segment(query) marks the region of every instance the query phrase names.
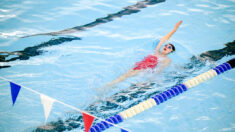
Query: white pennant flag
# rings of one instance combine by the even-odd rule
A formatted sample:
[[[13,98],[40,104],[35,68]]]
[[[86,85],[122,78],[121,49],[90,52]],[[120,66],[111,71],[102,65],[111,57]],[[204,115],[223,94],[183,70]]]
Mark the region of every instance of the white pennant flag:
[[[51,110],[53,104],[55,100],[45,95],[41,94],[40,95],[41,101],[43,105],[45,118],[45,122],[46,122]]]

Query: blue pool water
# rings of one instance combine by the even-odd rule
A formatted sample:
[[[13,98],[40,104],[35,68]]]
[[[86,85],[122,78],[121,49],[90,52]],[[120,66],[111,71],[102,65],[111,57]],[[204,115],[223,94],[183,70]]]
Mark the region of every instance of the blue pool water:
[[[136,12],[122,9],[131,5],[135,5],[139,0],[114,1],[108,0],[97,0],[41,1],[25,0],[11,1],[3,0],[0,3],[0,51],[23,51],[31,55],[8,62],[0,62],[0,66],[12,66],[7,68],[0,68],[0,76],[4,77],[66,103],[87,111],[103,119],[120,112],[150,97],[158,92],[185,81],[210,69],[216,65],[220,64],[234,57],[234,55],[225,56],[217,61],[190,68],[182,68],[189,65],[191,56],[197,56],[204,52],[224,48],[224,44],[234,41],[235,27],[235,0],[200,0],[196,1],[174,0],[143,2]],[[235,71],[231,70],[186,92],[179,96],[123,122],[118,125],[134,132],[154,132],[158,131],[171,132],[179,131],[184,132],[193,131],[198,132],[235,131],[235,88]],[[12,106],[9,83],[0,79],[0,131],[7,132],[21,132],[36,131],[39,126],[45,126],[43,108],[39,96],[22,88],[14,108]],[[183,24],[169,41],[176,45],[176,52],[169,56],[172,60],[171,66],[160,75],[148,71],[121,83],[113,90],[103,93],[101,88],[107,83],[124,73],[145,56],[153,52],[156,42],[164,35],[174,27],[179,20],[183,20]],[[83,131],[83,126],[80,118],[81,114],[56,102],[46,123],[54,122],[60,131]],[[76,30],[65,30],[70,33],[55,36],[43,35],[20,38],[29,35],[59,31],[72,28],[77,26]],[[106,131],[114,132],[121,130],[114,127]],[[13,55],[6,58],[11,59],[18,56]],[[85,29],[78,28],[80,25]],[[106,18],[109,13],[110,17]],[[108,19],[112,16],[112,20]]]

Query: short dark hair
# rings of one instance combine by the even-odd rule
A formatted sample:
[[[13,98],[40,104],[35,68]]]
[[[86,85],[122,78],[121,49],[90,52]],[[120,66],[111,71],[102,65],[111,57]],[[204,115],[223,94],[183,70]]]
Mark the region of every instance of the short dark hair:
[[[168,44],[172,46],[172,52],[176,51],[175,50],[175,46],[172,44],[170,43]]]

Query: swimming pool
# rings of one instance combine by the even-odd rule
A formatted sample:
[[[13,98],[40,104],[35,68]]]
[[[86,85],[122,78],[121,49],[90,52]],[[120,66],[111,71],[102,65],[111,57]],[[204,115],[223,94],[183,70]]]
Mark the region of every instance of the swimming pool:
[[[204,52],[223,48],[225,44],[234,40],[234,23],[235,0],[221,1],[217,0],[183,1],[165,1],[147,5],[138,12],[126,14],[121,17],[117,17],[122,8],[131,5],[135,5],[138,0],[118,1],[105,0],[87,1],[83,0],[77,1],[71,0],[66,2],[44,1],[20,1],[16,2],[6,1],[1,1],[0,34],[0,49],[4,51],[25,51],[33,54],[22,59],[9,62],[1,62],[1,66],[11,65],[11,67],[1,69],[0,75],[57,99],[90,112],[102,118],[106,118],[130,107],[158,92],[180,83],[208,70],[215,65],[222,63],[235,56],[226,56],[212,64],[208,63],[190,68],[181,68],[188,65],[192,56],[200,54]],[[132,118],[127,120],[119,125],[132,131],[137,132],[148,131],[152,132],[157,131],[234,131],[235,127],[234,84],[234,69],[190,90],[179,96]],[[33,131],[39,126],[44,125],[43,109],[39,97],[26,90],[22,89],[13,109],[8,82],[1,80],[0,87],[0,107],[0,130],[5,132],[26,131]],[[160,75],[148,72],[129,79],[118,85],[116,89],[107,93],[105,98],[99,96],[103,95],[96,90],[126,71],[145,56],[153,51],[155,45],[154,41],[159,39],[173,28],[174,24],[179,20],[183,20],[183,24],[170,41],[176,45],[176,52],[170,56],[173,60],[170,68],[164,73]],[[47,122],[55,122],[61,130],[83,131],[80,118],[81,114],[61,105],[55,103]],[[114,14],[115,18],[111,21],[98,24],[85,30],[81,30],[64,35],[54,36],[35,36],[24,38],[17,38],[27,35],[38,33],[52,32],[90,23],[99,18],[104,18],[108,14]],[[114,127],[106,131],[121,131]],[[11,55],[8,59],[16,57]]]

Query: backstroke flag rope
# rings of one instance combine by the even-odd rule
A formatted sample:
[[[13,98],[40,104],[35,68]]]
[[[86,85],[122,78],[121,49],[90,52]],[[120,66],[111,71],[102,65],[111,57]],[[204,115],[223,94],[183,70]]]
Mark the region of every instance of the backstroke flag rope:
[[[56,99],[50,97],[32,89],[19,84],[17,84],[10,80],[0,76],[0,79],[7,81],[10,83],[11,90],[11,94],[13,105],[13,107],[18,96],[19,92],[21,88],[22,87],[27,90],[36,94],[40,95],[41,101],[42,102],[44,111],[45,119],[46,122],[50,113],[54,102],[60,103],[61,104],[72,109],[82,113],[83,115],[85,114],[91,116],[90,118],[89,116],[88,122],[84,122],[84,124],[89,124],[85,126],[88,128],[88,132],[90,128],[94,119],[92,121],[92,118],[95,118],[110,125],[114,126],[121,129],[121,132],[132,132],[128,130],[121,127],[120,127],[112,122],[110,122],[96,116],[92,115],[85,111],[81,110],[80,109],[73,106],[60,101]],[[88,116],[85,116],[86,119]]]

